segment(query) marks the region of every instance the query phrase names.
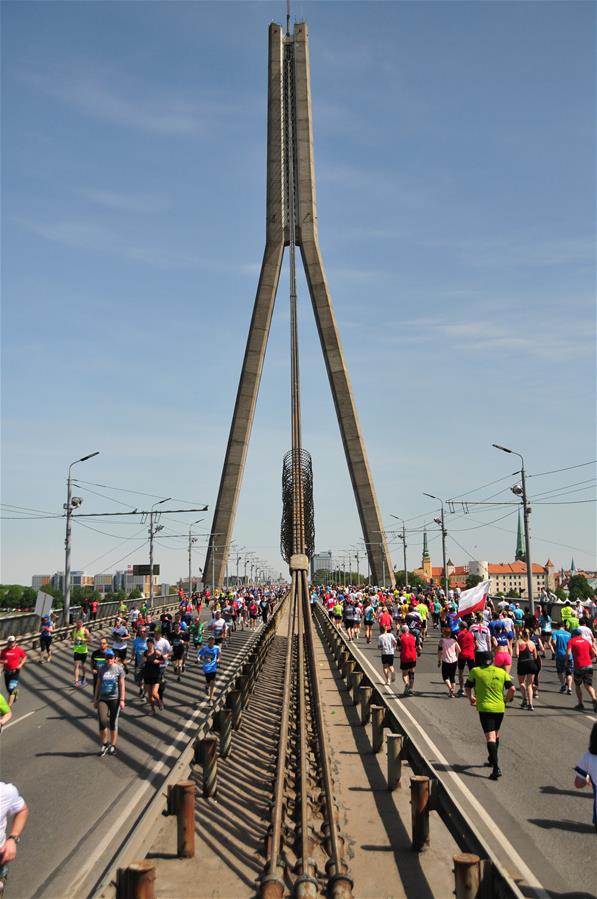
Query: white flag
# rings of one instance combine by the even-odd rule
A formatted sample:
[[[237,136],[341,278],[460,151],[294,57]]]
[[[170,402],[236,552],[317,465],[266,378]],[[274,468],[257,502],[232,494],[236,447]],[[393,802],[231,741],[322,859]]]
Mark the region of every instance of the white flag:
[[[461,593],[459,600],[457,612],[458,616],[465,616],[481,610],[485,607],[485,605],[489,590],[490,581],[486,580],[481,582],[476,586]]]

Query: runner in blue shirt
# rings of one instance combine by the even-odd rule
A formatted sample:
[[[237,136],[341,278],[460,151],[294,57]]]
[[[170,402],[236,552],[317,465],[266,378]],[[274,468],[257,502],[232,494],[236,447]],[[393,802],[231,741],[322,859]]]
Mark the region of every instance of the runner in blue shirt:
[[[211,634],[208,639],[208,643],[199,650],[197,658],[203,662],[203,670],[205,676],[208,700],[215,704],[214,690],[215,692],[215,680],[221,652],[220,647],[215,644],[215,637]]]
[[[552,644],[555,654],[556,670],[561,684],[560,693],[566,693],[571,696],[572,690],[573,663],[572,656],[567,656],[567,649],[571,636],[570,632],[566,630],[563,624],[559,624],[556,629],[552,631]]]

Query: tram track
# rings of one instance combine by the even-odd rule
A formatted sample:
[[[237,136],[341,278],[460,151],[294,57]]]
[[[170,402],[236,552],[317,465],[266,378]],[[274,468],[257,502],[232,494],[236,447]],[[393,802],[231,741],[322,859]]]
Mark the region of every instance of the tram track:
[[[260,896],[264,899],[279,899],[289,893],[298,899],[326,895],[335,899],[351,899],[353,886],[343,854],[344,843],[339,831],[338,814],[334,799],[334,785],[329,758],[315,658],[314,632],[309,604],[308,587],[305,572],[294,572],[288,610],[288,628],[283,692],[276,772],[273,788],[271,821],[266,846],[266,862],[260,884]]]

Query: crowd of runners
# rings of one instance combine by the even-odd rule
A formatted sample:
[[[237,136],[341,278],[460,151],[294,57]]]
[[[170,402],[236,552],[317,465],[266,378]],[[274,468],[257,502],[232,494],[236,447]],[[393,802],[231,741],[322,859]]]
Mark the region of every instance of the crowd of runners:
[[[215,702],[215,681],[223,650],[235,630],[254,630],[260,621],[266,623],[280,591],[275,589],[244,588],[236,591],[216,592],[213,596],[207,591],[187,596],[179,590],[178,611],[154,615],[145,602],[128,606],[123,601],[111,627],[94,642],[88,625],[96,618],[97,610],[89,606],[82,612],[71,631],[73,677],[73,686],[78,689],[90,688],[92,704],[97,708],[100,738],[100,755],[114,755],[116,751],[119,715],[131,693],[141,703],[147,703],[148,712],[154,716],[165,707],[166,676],[181,680],[190,661],[201,666],[205,678],[207,699]],[[12,715],[12,708],[18,696],[20,675],[29,656],[11,635],[0,655],[7,697],[0,696],[0,725],[7,723]],[[53,614],[41,618],[38,653],[30,653],[33,660],[43,664],[52,663],[54,635]]]
[[[459,614],[460,591],[456,589],[447,595],[440,588],[412,591],[406,588],[394,590],[320,587],[312,589],[311,604],[321,603],[336,628],[343,630],[349,643],[360,639],[369,645],[375,639],[380,653],[384,685],[391,691],[396,679],[396,658],[402,682],[402,697],[414,695],[416,669],[425,641],[432,641],[437,654],[437,664],[449,700],[464,696],[477,710],[486,741],[491,780],[502,775],[498,758],[500,730],[506,707],[519,694],[522,709],[534,712],[543,666],[553,663],[560,683],[560,694],[575,695],[574,711],[585,712],[587,699],[593,712],[597,712],[597,699],[593,683],[593,664],[597,656],[597,602],[568,601],[558,608],[557,620],[552,605],[539,604],[533,613],[517,600],[502,597],[486,598],[481,609],[470,615]],[[578,769],[577,786],[597,783],[597,761],[596,757],[591,779],[586,770],[587,760]]]
[[[551,606],[539,605],[534,615],[518,601],[500,597],[486,600],[484,608],[473,615],[459,615],[460,591],[395,589],[313,587],[310,603],[323,605],[335,627],[343,630],[349,642],[377,643],[386,690],[394,692],[397,656],[404,697],[414,696],[416,670],[425,642],[432,641],[448,698],[466,697],[477,712],[485,736],[490,779],[500,778],[499,756],[500,732],[506,706],[519,693],[522,708],[532,712],[540,689],[542,668],[554,662],[562,694],[575,695],[574,711],[584,711],[587,697],[597,713],[597,700],[593,684],[593,663],[597,656],[597,602],[568,602],[558,608],[557,619]],[[232,631],[256,629],[260,620],[265,623],[283,590],[247,588],[232,592],[179,595],[178,611],[155,616],[144,602],[130,608],[123,603],[112,625],[98,638],[92,638],[88,624],[97,617],[97,609],[88,608],[71,629],[74,688],[84,690],[89,687],[90,699],[98,713],[100,757],[116,754],[119,715],[131,693],[154,715],[163,709],[167,677],[183,678],[190,661],[200,666],[204,674],[207,701],[214,703],[216,675]],[[0,894],[6,878],[8,863],[13,860],[27,816],[27,805],[13,785],[0,782]],[[0,693],[0,728],[10,720],[18,693],[20,676],[29,655],[10,636],[0,656],[7,699]],[[575,767],[575,787],[594,787],[594,824],[597,832],[597,722],[592,729],[588,749]],[[50,614],[41,620],[38,651],[30,661],[51,664],[54,635],[53,618]]]

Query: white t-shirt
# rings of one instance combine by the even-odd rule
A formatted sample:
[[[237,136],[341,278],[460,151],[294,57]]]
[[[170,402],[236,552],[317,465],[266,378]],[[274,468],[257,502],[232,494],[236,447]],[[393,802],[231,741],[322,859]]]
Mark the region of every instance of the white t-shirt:
[[[14,785],[0,781],[0,846],[3,846],[6,840],[8,820],[10,817],[10,823],[12,826],[12,820],[17,813],[23,809],[25,805],[25,801],[19,794],[17,789]]]
[[[575,768],[575,772],[582,777],[589,776],[593,790],[593,822],[597,822],[597,755],[591,753],[587,750],[583,755]]]
[[[380,635],[378,639],[378,646],[383,655],[393,655],[397,646],[397,642],[395,636],[389,632]]]
[[[162,654],[164,658],[164,662],[160,666],[160,668],[166,668],[170,662],[168,658],[172,651],[172,647],[168,640],[164,637],[160,637],[155,643],[155,649]]]
[[[592,645],[593,643],[593,635],[589,627],[585,625],[580,625],[578,629],[580,631],[580,635]]]

